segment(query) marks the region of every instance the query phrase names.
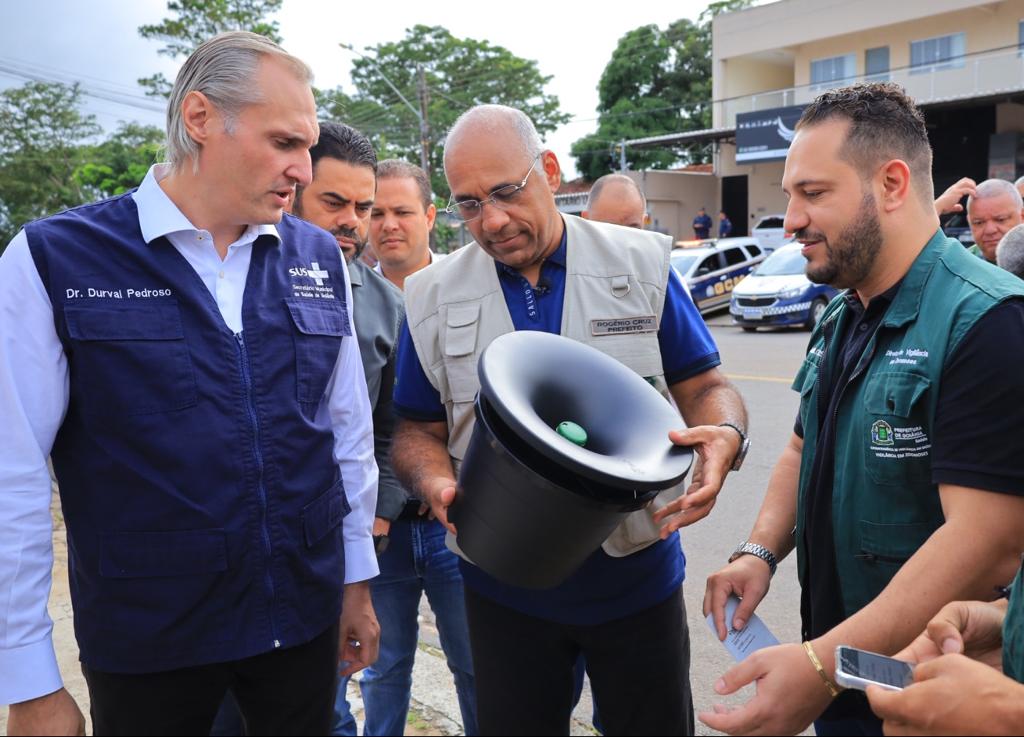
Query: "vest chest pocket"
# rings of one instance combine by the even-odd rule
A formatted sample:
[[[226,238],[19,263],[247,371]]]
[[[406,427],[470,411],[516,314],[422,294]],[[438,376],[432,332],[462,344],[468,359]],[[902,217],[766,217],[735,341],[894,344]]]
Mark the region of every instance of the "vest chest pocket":
[[[66,305],[65,322],[72,345],[68,352],[73,403],[79,402],[86,413],[123,416],[159,413],[184,409],[197,404],[197,388],[189,350],[184,334],[179,308],[176,303],[149,302],[143,305]]]
[[[932,441],[931,436],[932,429],[927,406],[931,380],[923,375],[909,373],[880,373],[868,377],[864,395],[864,419],[863,424],[864,462],[870,476],[877,484],[898,485],[909,490],[931,482],[930,474]]]
[[[302,403],[319,403],[323,397],[339,356],[342,338],[352,335],[346,309],[333,301],[324,307],[308,299],[290,298],[285,301],[296,330],[294,337],[296,357],[296,374],[297,400]]]
[[[473,402],[479,389],[476,352],[478,339],[480,308],[479,303],[450,306],[446,315],[443,342],[443,357],[445,380],[441,400],[445,403],[451,402],[457,404]]]

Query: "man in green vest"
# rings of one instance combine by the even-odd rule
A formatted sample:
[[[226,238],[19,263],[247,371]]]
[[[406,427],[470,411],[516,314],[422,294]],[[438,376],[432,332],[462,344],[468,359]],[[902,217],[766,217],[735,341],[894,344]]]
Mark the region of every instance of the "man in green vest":
[[[795,548],[801,587],[802,643],[759,650],[724,675],[715,688],[723,696],[757,681],[757,695],[740,708],[699,715],[710,728],[730,733],[793,734],[815,721],[816,734],[879,734],[882,729],[861,692],[840,693],[834,681],[834,649],[841,644],[890,655],[904,649],[944,605],[952,601],[988,598],[1017,571],[1024,527],[1024,441],[1017,414],[1024,401],[1019,368],[1024,359],[1024,284],[942,236],[934,208],[930,149],[923,117],[899,86],[885,83],[853,86],[824,93],[804,111],[787,159],[782,185],[789,199],[785,226],[802,245],[809,279],[848,290],[831,304],[814,334],[793,386],[802,396],[795,430],[772,475],[756,524],[727,567],[709,578],[704,605],[724,640],[727,626],[741,630],[767,591],[776,563]],[[724,621],[728,595],[743,598],[731,622]]]
[[[1011,589],[1009,600],[994,602],[956,602],[944,608],[915,642],[895,657],[915,664],[915,684],[901,692],[888,692],[876,687],[869,688],[867,694],[874,712],[883,719],[886,734],[1019,734],[1024,724],[1024,571],[1023,567]]]

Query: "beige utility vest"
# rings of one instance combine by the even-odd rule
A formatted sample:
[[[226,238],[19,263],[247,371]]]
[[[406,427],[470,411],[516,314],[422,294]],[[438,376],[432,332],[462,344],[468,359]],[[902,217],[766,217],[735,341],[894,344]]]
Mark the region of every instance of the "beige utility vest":
[[[653,384],[668,398],[657,331],[661,321],[669,272],[670,238],[659,234],[588,221],[566,215],[567,259],[561,335],[585,343],[620,361]],[[475,425],[474,402],[480,386],[477,370],[480,354],[497,337],[515,331],[493,259],[474,242],[440,262],[407,278],[405,292],[407,322],[422,368],[446,407],[449,433],[448,449],[457,474]],[[658,540],[658,528],[650,515],[683,493],[683,485],[663,491],[648,508],[634,513],[615,530],[602,547],[609,555],[621,557],[641,550]]]

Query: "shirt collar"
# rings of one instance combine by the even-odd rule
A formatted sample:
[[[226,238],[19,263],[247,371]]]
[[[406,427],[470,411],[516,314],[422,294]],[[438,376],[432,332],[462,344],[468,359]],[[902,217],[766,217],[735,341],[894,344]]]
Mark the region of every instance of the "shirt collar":
[[[869,318],[874,318],[887,311],[896,298],[903,284],[902,279],[884,292],[871,299],[866,307],[862,303],[857,291],[851,290],[844,295],[847,306],[858,316],[865,315]]]
[[[362,286],[363,284],[363,270],[370,268],[358,258],[347,264],[350,282],[353,287]]]
[[[132,196],[137,207],[141,231],[145,241],[148,245],[158,238],[175,233],[192,233],[200,230],[191,223],[159,185],[160,181],[170,174],[170,164],[155,164],[149,170],[143,181]],[[254,241],[261,236],[266,235],[272,236],[278,244],[282,240],[274,224],[249,225],[239,241]]]
[[[428,266],[433,264],[436,259],[436,254],[428,248],[428,256],[429,254]],[[384,275],[380,261],[378,260],[377,264],[373,268],[374,271],[383,276]]]
[[[567,259],[567,229],[563,227],[563,231],[559,248],[545,259],[542,268],[550,264],[558,266],[565,270]],[[521,275],[519,271],[497,260],[495,262],[498,268],[499,274],[518,277]]]

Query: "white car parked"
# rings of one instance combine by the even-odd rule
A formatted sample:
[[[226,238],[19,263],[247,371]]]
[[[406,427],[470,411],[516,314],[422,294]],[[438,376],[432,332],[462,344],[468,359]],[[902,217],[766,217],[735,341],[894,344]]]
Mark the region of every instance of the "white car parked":
[[[793,235],[787,233],[784,226],[784,214],[776,214],[762,217],[752,230],[751,235],[755,238],[762,249],[769,253],[773,251],[791,240]]]

